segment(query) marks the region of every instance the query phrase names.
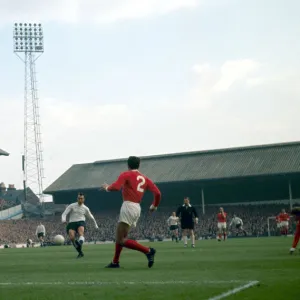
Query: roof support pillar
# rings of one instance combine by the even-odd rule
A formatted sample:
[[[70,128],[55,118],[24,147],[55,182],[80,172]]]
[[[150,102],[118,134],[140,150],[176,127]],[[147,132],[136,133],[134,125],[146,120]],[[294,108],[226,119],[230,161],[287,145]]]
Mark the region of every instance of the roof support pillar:
[[[204,216],[205,214],[205,201],[204,194],[204,190],[205,189],[201,188],[201,192],[202,204],[202,210]]]
[[[290,179],[289,181],[289,185],[288,183],[289,191],[289,198],[290,208],[291,210],[293,206],[292,191],[292,187]]]

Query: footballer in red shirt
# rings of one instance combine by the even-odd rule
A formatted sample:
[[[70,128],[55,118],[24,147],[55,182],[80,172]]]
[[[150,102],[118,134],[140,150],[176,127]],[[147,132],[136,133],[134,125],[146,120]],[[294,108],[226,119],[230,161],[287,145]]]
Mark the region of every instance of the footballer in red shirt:
[[[140,216],[141,210],[140,203],[146,190],[148,190],[152,192],[154,196],[154,200],[150,208],[150,212],[154,212],[157,208],[161,199],[161,193],[155,184],[146,176],[139,172],[140,158],[134,156],[130,156],[127,161],[128,167],[128,171],[121,173],[116,182],[109,185],[108,184],[104,184],[100,187],[108,192],[119,191],[122,189],[122,194],[123,202],[120,213],[116,236],[115,255],[112,262],[106,267],[109,268],[119,268],[119,258],[123,247],[139,251],[145,254],[148,260],[148,267],[151,268],[154,263],[154,258],[156,251],[155,249],[143,246],[134,240],[131,240],[127,238],[130,228],[135,227]]]
[[[275,218],[275,219],[277,226],[277,231],[279,235],[281,232],[281,223],[279,215],[278,214]]]
[[[292,209],[291,214],[291,215],[295,216],[297,223],[296,227],[296,231],[295,233],[293,242],[292,247],[290,250],[290,254],[293,254],[295,251],[299,241],[300,237],[300,207],[296,207]]]
[[[287,236],[288,232],[289,224],[290,217],[288,213],[286,213],[285,209],[282,209],[282,212],[280,213],[278,217],[280,224],[280,226],[281,234]]]
[[[218,229],[218,241],[221,241],[222,239],[222,234],[225,242],[227,235],[226,231],[227,227],[227,214],[221,206],[218,214],[217,215],[218,225],[217,223]]]

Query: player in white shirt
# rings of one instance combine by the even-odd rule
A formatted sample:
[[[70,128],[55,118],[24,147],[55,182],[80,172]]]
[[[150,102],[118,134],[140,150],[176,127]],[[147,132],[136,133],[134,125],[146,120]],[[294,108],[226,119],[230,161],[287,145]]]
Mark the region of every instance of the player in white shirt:
[[[172,235],[172,241],[176,240],[177,243],[178,241],[178,223],[179,219],[180,218],[176,217],[176,212],[173,212],[171,216],[169,217],[167,221],[169,228],[170,231]]]
[[[86,216],[90,218],[94,223],[96,229],[98,229],[97,223],[94,217],[91,213],[88,207],[84,205],[85,198],[83,194],[79,192],[77,202],[69,205],[66,209],[62,215],[62,222],[66,224],[66,219],[69,214],[69,221],[66,228],[67,232],[72,243],[75,248],[79,254],[78,253],[78,258],[84,257],[82,250],[82,246],[84,242],[84,233]],[[76,233],[77,233],[79,237],[76,241]]]
[[[45,246],[44,242],[44,238],[46,234],[45,226],[41,223],[37,226],[36,233],[36,235],[38,238],[41,244],[40,245],[41,247]]]
[[[247,235],[246,231],[243,228],[243,223],[242,219],[238,217],[235,215],[234,214],[230,224],[230,228],[233,224],[235,226],[236,230],[236,236],[238,236],[239,232],[243,232],[245,236]]]

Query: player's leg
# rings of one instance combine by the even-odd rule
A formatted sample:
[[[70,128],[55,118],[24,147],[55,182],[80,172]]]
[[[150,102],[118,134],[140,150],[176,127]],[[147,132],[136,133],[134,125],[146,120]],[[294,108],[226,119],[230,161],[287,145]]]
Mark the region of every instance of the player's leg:
[[[245,235],[243,236],[247,236],[247,233],[244,229],[242,225],[240,228],[241,232]]]
[[[285,232],[284,233],[287,238],[288,232],[288,222],[285,222]]]
[[[178,226],[175,231],[175,235],[176,243],[178,243],[178,235],[179,237],[178,230]]]
[[[295,233],[293,242],[292,247],[290,250],[290,253],[293,254],[294,252],[295,251],[300,239],[300,222],[299,225],[298,223],[296,227],[296,231]]]
[[[193,245],[191,245],[194,249],[195,245],[195,239],[194,230],[192,229],[188,230],[190,231],[191,244]]]
[[[39,238],[40,246],[43,247],[43,235],[41,234],[40,233]]]
[[[182,239],[184,243],[184,247],[187,247],[187,238],[188,230],[186,228],[182,228]]]
[[[141,210],[139,205],[135,203],[124,201],[121,208],[118,227],[117,232],[117,237],[116,242],[122,246],[132,250],[135,250],[145,254],[148,260],[148,268],[152,267],[154,263],[154,258],[156,251],[155,249],[143,246],[136,241],[127,238],[129,231],[131,226],[135,227],[137,223],[140,216],[140,212]]]
[[[117,268],[119,267],[119,261],[121,253],[123,249],[123,246],[124,240],[127,236],[129,232],[130,228],[129,225],[121,222],[119,222],[117,226],[116,235],[115,252],[113,260],[111,264],[106,267]]]
[[[68,234],[69,238],[77,252],[80,253],[80,246],[78,242],[76,240],[76,231],[72,229],[67,229]]]
[[[170,225],[169,229],[171,237],[172,243],[174,240],[174,233],[172,225],[171,227]]]
[[[78,258],[81,257],[85,256],[84,255],[82,251],[82,247],[85,240],[84,235],[84,226],[80,226],[77,228],[77,232],[79,237],[78,236],[79,251],[78,251],[79,253]]]
[[[121,222],[118,224],[118,228],[117,233],[118,231],[117,239],[117,243],[124,247],[134,250],[136,250],[145,254],[149,253],[150,249],[149,247],[146,247],[138,243],[137,241],[126,238],[129,232],[130,227],[128,224]]]
[[[224,226],[222,227],[224,242],[227,238],[227,232],[226,223],[222,225]]]
[[[221,241],[222,239],[222,223],[220,223],[218,222],[217,226],[218,230],[217,231],[218,237],[218,241]]]

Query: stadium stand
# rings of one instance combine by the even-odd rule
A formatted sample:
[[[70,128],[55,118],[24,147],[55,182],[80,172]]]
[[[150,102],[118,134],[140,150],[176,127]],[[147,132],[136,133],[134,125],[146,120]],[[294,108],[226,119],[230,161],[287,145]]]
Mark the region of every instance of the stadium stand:
[[[195,205],[201,205],[203,201],[207,204],[265,201],[283,200],[300,198],[300,142],[289,143],[216,150],[142,157],[141,166],[141,171],[155,181],[161,190],[163,195],[162,203],[169,206],[176,205],[181,202],[184,196],[189,195]],[[73,202],[78,191],[84,192],[89,206],[94,209],[111,209],[120,205],[121,201],[119,193],[105,193],[98,191],[101,183],[114,181],[122,171],[126,170],[126,159],[99,161],[92,163],[74,165],[45,190],[45,194],[51,194],[55,203],[60,204]],[[144,203],[148,203],[148,199],[146,194]]]
[[[45,225],[47,233],[47,240],[51,241],[56,234],[61,234],[66,237],[65,227],[61,222],[61,215],[60,214],[47,218],[37,218],[18,220],[1,221],[0,230],[0,244],[9,243],[24,243],[28,237],[36,242],[35,230],[40,221]],[[225,207],[226,212],[229,214],[229,222],[234,213],[243,219],[246,230],[250,236],[265,236],[268,234],[267,229],[267,218],[278,214],[282,208],[287,208],[286,206],[278,204],[266,205],[242,205]],[[170,237],[167,224],[167,219],[176,207],[167,207],[160,210],[154,215],[150,215],[146,212],[143,213],[136,228],[131,231],[130,236],[135,239],[153,239],[151,238],[161,239]],[[118,211],[107,211],[99,213],[94,213],[95,217],[99,226],[99,230],[95,230],[93,224],[87,221],[86,240],[90,242],[99,241],[113,241],[115,237],[115,228],[118,217]],[[216,233],[217,225],[216,214],[218,211],[218,206],[209,206],[205,215],[200,217],[199,223],[195,228],[197,238],[214,238]],[[275,222],[270,229],[273,235],[278,234]],[[234,230],[230,230],[230,235],[235,235]],[[294,230],[290,227],[290,233]]]
[[[214,237],[216,230],[216,215],[219,205],[226,204],[225,209],[231,219],[234,212],[243,219],[246,231],[252,236],[267,235],[267,218],[278,214],[282,208],[289,208],[289,200],[300,199],[300,142],[290,143],[206,151],[142,157],[141,171],[154,180],[162,191],[162,202],[158,211],[151,217],[147,212],[153,196],[146,194],[142,204],[143,213],[137,227],[130,233],[132,238],[137,239],[168,238],[169,234],[166,222],[171,213],[181,204],[184,196],[189,196],[193,205],[197,206],[200,217],[200,223],[196,227],[196,234],[198,238],[209,238]],[[86,235],[87,241],[98,241],[113,240],[119,209],[122,201],[120,193],[105,193],[98,190],[101,183],[114,181],[122,171],[126,170],[126,159],[105,161],[97,161],[93,163],[74,165],[45,190],[44,192],[53,196],[54,203],[45,204],[46,213],[41,217],[37,203],[23,203],[22,197],[20,201],[25,209],[25,219],[1,221],[0,230],[0,243],[9,243],[23,242],[28,238],[36,239],[34,233],[37,225],[41,220],[47,229],[47,238],[51,240],[53,235],[60,234],[66,236],[64,225],[60,223],[61,214],[66,205],[76,201],[78,191],[84,192],[86,196],[86,204],[90,207],[96,218],[101,228],[97,231],[88,223]],[[270,224],[272,235],[277,233],[276,222]]]

